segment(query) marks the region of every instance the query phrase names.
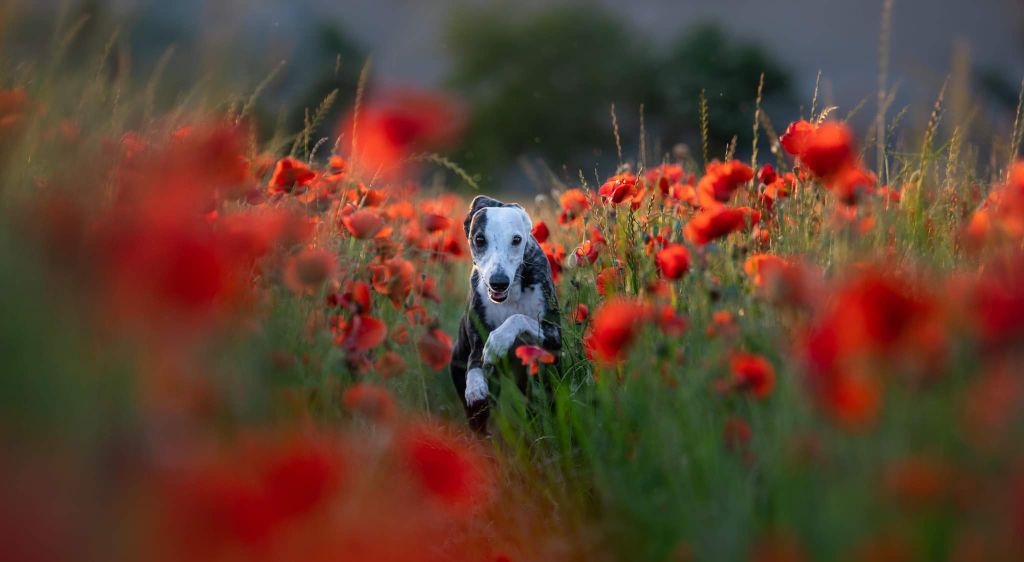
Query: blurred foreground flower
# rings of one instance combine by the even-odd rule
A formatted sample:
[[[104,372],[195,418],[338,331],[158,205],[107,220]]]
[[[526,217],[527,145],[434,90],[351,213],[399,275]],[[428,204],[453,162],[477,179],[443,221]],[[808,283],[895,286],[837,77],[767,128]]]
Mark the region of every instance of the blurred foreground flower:
[[[639,302],[620,297],[616,297],[605,302],[594,314],[593,322],[589,333],[584,340],[584,344],[593,351],[596,358],[607,363],[616,363],[624,360],[638,332],[646,318],[648,311],[647,306]]]
[[[463,126],[464,117],[461,108],[451,99],[438,94],[410,89],[390,89],[372,94],[365,104],[346,119],[339,133],[350,139],[351,161],[354,166],[361,167],[369,177],[381,176],[391,178],[401,175],[409,166],[408,158],[418,152],[439,150],[448,146],[457,138]]]

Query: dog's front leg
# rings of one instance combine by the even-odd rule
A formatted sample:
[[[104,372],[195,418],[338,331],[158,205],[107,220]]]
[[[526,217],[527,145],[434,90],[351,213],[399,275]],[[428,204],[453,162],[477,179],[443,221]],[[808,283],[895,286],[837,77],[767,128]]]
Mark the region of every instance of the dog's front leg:
[[[473,406],[487,399],[489,391],[483,369],[479,367],[475,367],[468,370],[466,377],[466,384],[464,397],[466,405]]]
[[[508,318],[497,328],[491,332],[485,343],[483,351],[484,366],[494,365],[504,357],[520,335],[525,333],[539,339],[543,337],[539,321],[522,314],[514,314]]]

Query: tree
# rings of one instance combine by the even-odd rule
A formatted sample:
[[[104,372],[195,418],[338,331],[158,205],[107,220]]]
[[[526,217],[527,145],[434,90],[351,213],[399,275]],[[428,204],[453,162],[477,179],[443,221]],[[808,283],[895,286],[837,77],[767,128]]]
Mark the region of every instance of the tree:
[[[454,61],[450,84],[471,102],[470,123],[461,162],[473,171],[494,172],[522,154],[536,154],[555,164],[569,162],[589,149],[606,149],[611,142],[610,106],[613,102],[622,107],[637,107],[649,87],[653,60],[649,50],[620,20],[592,7],[558,7],[528,16],[508,5],[497,9],[462,12],[452,21],[447,34]]]
[[[790,77],[788,72],[770,55],[755,44],[733,41],[715,24],[701,24],[682,36],[672,45],[659,69],[656,86],[666,127],[664,133],[670,138],[677,138],[699,130],[699,99],[702,89],[707,93],[709,113],[709,134],[712,152],[718,154],[735,134],[744,146],[751,140],[755,101],[759,78],[763,71],[765,77],[763,96],[765,100],[789,98],[790,94]]]
[[[607,161],[613,145],[609,108],[615,102],[624,135],[634,137],[636,123],[629,120],[644,103],[649,141],[662,140],[662,146],[699,139],[699,99],[702,88],[708,93],[710,114],[709,139],[714,154],[719,154],[734,134],[748,147],[759,76],[765,74],[764,99],[788,101],[790,75],[773,57],[755,44],[731,39],[717,26],[703,23],[683,35],[663,54],[656,53],[640,35],[611,14],[591,6],[563,6],[525,14],[505,4],[496,8],[458,13],[448,29],[448,43],[453,55],[453,70],[448,82],[470,102],[470,123],[464,151],[458,159],[471,171],[490,173],[506,168],[520,155],[538,155],[556,167],[566,163],[570,169],[591,170],[596,159]]]

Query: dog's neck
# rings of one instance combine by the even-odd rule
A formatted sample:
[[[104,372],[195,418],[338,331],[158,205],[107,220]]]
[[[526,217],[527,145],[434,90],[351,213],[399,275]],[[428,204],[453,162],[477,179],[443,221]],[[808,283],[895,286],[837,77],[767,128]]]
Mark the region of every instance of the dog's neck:
[[[518,276],[510,287],[508,298],[499,304],[490,300],[486,286],[478,272],[474,267],[473,278],[474,308],[476,313],[490,330],[495,329],[511,316],[521,314],[533,319],[539,320],[543,317],[545,304],[544,292],[529,267],[524,267],[522,274]]]

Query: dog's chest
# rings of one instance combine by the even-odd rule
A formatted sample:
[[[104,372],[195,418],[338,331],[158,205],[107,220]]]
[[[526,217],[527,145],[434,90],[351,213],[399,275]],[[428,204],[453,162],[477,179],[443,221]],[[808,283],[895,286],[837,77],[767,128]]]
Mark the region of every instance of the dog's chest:
[[[544,314],[545,306],[544,294],[539,284],[533,284],[522,289],[518,299],[510,298],[502,303],[492,303],[485,295],[481,295],[481,300],[483,316],[486,323],[491,330],[496,328],[512,315],[521,314],[534,319],[541,320]]]

